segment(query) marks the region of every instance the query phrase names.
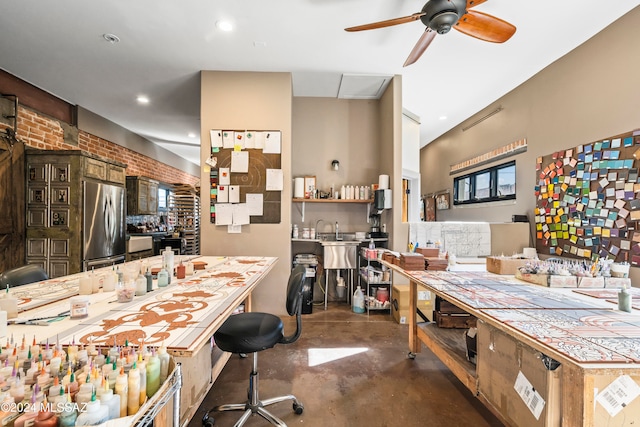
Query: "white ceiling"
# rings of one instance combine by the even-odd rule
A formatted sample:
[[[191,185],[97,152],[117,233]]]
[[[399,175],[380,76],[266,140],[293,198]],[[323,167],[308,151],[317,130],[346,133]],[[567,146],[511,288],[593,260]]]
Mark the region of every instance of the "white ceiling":
[[[96,113],[198,164],[199,160],[199,70],[292,72],[294,96],[336,97],[342,74],[402,75],[404,108],[421,117],[421,145],[427,144],[471,116],[588,39],[627,12],[640,4],[640,0],[609,1],[597,0],[489,0],[475,8],[515,24],[518,32],[504,44],[487,43],[454,31],[437,37],[420,60],[406,69],[401,66],[425,28],[420,21],[369,31],[347,34],[346,27],[408,15],[421,10],[425,0],[180,0],[112,0],[99,2],[83,0],[23,0],[3,1],[0,17],[0,68],[73,103]],[[234,32],[221,33],[214,24],[223,18],[234,22]],[[106,32],[119,36],[120,42],[112,45],[102,37]],[[138,105],[135,98],[142,93],[151,99],[147,106]],[[196,138],[186,136],[195,132]]]

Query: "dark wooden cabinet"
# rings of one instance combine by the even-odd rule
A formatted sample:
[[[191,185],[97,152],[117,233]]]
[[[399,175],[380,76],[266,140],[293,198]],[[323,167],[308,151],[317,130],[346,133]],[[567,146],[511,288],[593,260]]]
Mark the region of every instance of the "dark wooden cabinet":
[[[122,186],[124,182],[126,165],[79,150],[42,150],[28,149],[26,153],[27,173],[26,236],[26,263],[39,265],[45,269],[51,278],[64,276],[82,271],[83,243],[82,238],[83,216],[83,181],[100,182]]]
[[[146,177],[126,176],[127,196],[127,215],[156,215],[158,211],[158,196],[159,182],[155,180]]]

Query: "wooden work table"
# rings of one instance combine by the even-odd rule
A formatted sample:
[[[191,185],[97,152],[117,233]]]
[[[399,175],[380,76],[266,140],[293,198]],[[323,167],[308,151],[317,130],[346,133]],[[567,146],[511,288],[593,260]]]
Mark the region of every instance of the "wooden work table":
[[[53,320],[41,325],[9,324],[7,339],[21,340],[24,335],[29,344],[33,338],[42,345],[59,343],[65,346],[73,344],[93,344],[104,349],[127,342],[132,345],[165,346],[176,362],[181,364],[183,382],[180,410],[180,425],[186,425],[193,416],[230,355],[219,350],[211,342],[212,334],[244,302],[246,311],[250,311],[250,293],[269,272],[278,259],[270,257],[230,257],[184,256],[183,261],[190,259],[206,262],[205,270],[196,270],[194,274],[179,280],[174,277],[169,287],[158,288],[154,279],[154,291],[134,298],[132,302],[117,303],[115,292],[100,292],[86,296],[90,302],[88,318],[74,320],[64,316],[55,319],[55,316],[70,309],[69,298],[78,295],[78,284],[82,273],[13,288],[10,292],[18,298],[19,315],[17,321],[54,316]],[[119,265],[126,273],[140,270],[140,260]],[[163,258],[159,256],[141,260],[151,267],[160,267]],[[97,274],[107,273],[111,268],[96,270]],[[204,367],[212,367],[207,375]]]
[[[570,289],[553,289],[525,283],[510,276],[501,276],[485,272],[407,271],[385,261],[386,266],[410,281],[409,304],[409,356],[414,358],[423,344],[433,351],[461,382],[507,425],[520,426],[559,426],[572,427],[613,425],[618,426],[638,425],[640,420],[640,311],[621,313],[613,302],[580,294]],[[418,324],[417,315],[418,288],[425,288],[477,318],[477,364],[469,362],[463,330],[438,328],[434,323]]]

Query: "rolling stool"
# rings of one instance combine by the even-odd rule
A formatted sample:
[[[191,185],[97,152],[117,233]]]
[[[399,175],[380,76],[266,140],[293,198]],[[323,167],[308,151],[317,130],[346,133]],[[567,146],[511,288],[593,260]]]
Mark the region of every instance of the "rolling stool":
[[[287,400],[293,400],[293,409],[296,414],[302,414],[304,407],[293,394],[263,400],[259,398],[257,360],[258,352],[273,347],[277,344],[289,344],[295,342],[301,334],[302,289],[305,279],[306,268],[302,265],[298,265],[292,270],[287,287],[286,309],[290,316],[296,316],[296,331],[290,336],[286,337],[283,332],[284,326],[282,321],[279,317],[269,313],[247,312],[230,316],[214,334],[214,338],[217,346],[224,351],[238,354],[253,353],[253,364],[249,379],[248,398],[245,403],[220,405],[213,408],[204,415],[202,422],[203,427],[212,427],[216,421],[208,414],[214,411],[218,412],[225,411],[243,410],[244,414],[236,423],[234,427],[240,427],[247,421],[252,414],[258,414],[275,426],[287,427],[284,422],[268,411],[264,407]]]

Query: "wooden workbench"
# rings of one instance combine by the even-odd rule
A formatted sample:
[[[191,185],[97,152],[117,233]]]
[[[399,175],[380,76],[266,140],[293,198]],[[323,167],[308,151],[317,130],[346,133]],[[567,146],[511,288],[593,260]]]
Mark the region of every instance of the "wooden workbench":
[[[126,341],[133,345],[143,344],[154,347],[165,345],[176,363],[181,363],[183,383],[180,408],[180,425],[186,425],[193,416],[228,359],[230,355],[219,350],[211,341],[212,335],[240,304],[245,303],[245,311],[250,311],[250,297],[253,290],[274,266],[278,258],[266,257],[195,257],[191,256],[187,258],[206,262],[206,268],[182,280],[173,278],[171,285],[160,289],[154,279],[154,291],[137,297],[130,303],[118,303],[114,292],[101,292],[86,296],[90,301],[88,318],[76,320],[66,317],[56,318],[45,326],[18,324],[8,326],[8,339],[20,340],[24,335],[29,344],[34,338],[42,345],[59,343],[63,345],[92,343],[104,349],[116,345],[124,345]],[[19,320],[54,316],[69,309],[69,298],[77,294],[81,273],[14,288],[10,291],[19,299]],[[154,257],[141,261],[152,267],[161,267],[161,257]],[[139,268],[141,262],[136,261],[119,265],[124,271]],[[106,273],[110,268],[96,270],[97,274]],[[211,367],[210,374],[205,374],[204,367]]]
[[[461,382],[507,425],[520,426],[536,426],[597,427],[605,425],[626,426],[637,425],[640,421],[640,336],[640,311],[626,313],[618,311],[616,305],[605,300],[587,297],[567,289],[552,289],[524,283],[510,276],[502,276],[485,273],[419,272],[402,270],[398,266],[385,263],[390,268],[410,280],[409,355],[414,358],[423,344],[433,351]],[[465,338],[461,329],[441,329],[432,324],[417,324],[416,309],[418,287],[425,288],[478,318],[477,338],[477,365],[467,360]]]

